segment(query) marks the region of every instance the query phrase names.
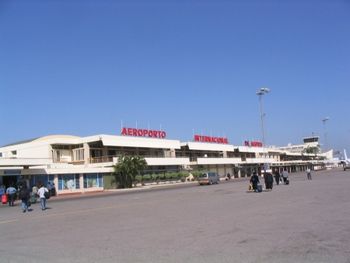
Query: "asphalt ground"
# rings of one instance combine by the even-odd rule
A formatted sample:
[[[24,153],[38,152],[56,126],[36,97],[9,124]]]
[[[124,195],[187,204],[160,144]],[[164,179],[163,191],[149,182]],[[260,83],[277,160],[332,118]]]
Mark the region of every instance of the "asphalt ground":
[[[39,204],[32,204],[32,212],[22,213],[20,207],[0,207],[0,262],[238,262],[350,262],[350,172],[339,170],[313,172],[313,180],[307,182],[305,173],[290,174],[291,184],[275,186],[272,191],[257,193],[247,192],[248,184],[246,180],[233,180],[210,186],[198,186],[193,184],[142,191],[117,192],[90,196],[82,198],[50,199],[48,203],[49,210],[40,211]]]

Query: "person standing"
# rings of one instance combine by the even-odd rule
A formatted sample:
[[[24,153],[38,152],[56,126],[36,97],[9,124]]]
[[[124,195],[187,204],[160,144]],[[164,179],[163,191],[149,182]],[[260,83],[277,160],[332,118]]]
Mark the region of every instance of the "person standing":
[[[46,198],[45,193],[49,193],[48,189],[42,185],[41,185],[38,191],[38,193],[40,200],[41,208],[42,210],[46,210]]]
[[[257,192],[257,186],[259,182],[259,178],[256,172],[255,171],[251,177],[250,181],[252,184],[252,185],[254,192]]]
[[[306,171],[307,177],[308,180],[312,180],[311,174],[311,170],[309,167]]]
[[[34,185],[32,188],[32,193],[30,195],[30,202],[32,203],[36,203],[37,201],[38,192],[38,188],[37,185]]]
[[[16,188],[13,187],[13,184],[11,184],[10,187],[7,188],[6,193],[8,196],[8,202],[9,206],[14,206],[14,201],[16,197],[16,192],[17,192]]]
[[[29,205],[30,191],[26,186],[24,186],[20,189],[19,194],[19,198],[20,198],[22,202],[21,204],[23,213],[27,212],[28,210]]]
[[[32,189],[32,193],[36,195],[37,195],[38,191],[38,186],[37,185],[33,185]]]

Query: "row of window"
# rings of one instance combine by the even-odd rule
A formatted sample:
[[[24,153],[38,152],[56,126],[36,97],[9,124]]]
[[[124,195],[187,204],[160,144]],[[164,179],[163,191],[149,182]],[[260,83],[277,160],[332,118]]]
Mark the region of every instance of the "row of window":
[[[58,178],[58,190],[69,190],[80,189],[80,175],[78,174],[67,174],[63,175],[59,175]],[[88,188],[103,187],[103,175],[98,173],[94,173],[90,174],[84,174],[83,177],[83,188]]]
[[[16,157],[17,156],[17,152],[18,151],[15,150],[11,151],[11,153],[10,157]],[[0,157],[4,157],[2,152],[0,152]]]
[[[60,190],[70,190],[79,189],[82,187],[86,189],[88,188],[103,187],[103,174],[95,173],[91,173],[93,174],[83,174],[83,186],[80,185],[80,175],[78,174],[72,174],[58,175],[58,182],[57,189]],[[54,180],[54,175],[36,175],[32,177],[31,181],[31,185],[33,185],[42,184],[46,186],[48,183],[48,181],[53,182]]]

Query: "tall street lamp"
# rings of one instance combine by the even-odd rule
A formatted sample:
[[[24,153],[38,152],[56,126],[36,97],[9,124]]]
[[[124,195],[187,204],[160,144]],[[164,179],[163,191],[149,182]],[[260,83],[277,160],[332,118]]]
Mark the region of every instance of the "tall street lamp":
[[[328,117],[326,117],[322,119],[324,131],[325,146],[325,150],[329,149],[328,148],[327,135],[326,123],[330,118]]]
[[[266,88],[260,88],[256,93],[259,97],[260,113],[261,123],[262,141],[264,148],[265,146],[265,136],[264,125],[264,121],[265,113],[263,111],[263,106],[262,99],[263,95],[264,95],[270,92],[270,89]]]
[[[263,147],[265,147],[265,135],[264,124],[264,120],[265,114],[263,110],[263,106],[262,99],[263,95],[264,95],[270,92],[270,89],[266,88],[260,88],[256,93],[259,97],[260,115],[261,123],[262,141]],[[267,166],[266,162],[264,165],[264,170],[266,173]]]

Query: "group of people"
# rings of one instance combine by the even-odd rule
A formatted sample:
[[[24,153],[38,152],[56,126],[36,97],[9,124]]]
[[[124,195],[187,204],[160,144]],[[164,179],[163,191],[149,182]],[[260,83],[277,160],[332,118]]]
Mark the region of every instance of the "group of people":
[[[12,183],[5,191],[5,187],[3,186],[0,187],[0,194],[3,204],[7,202],[9,206],[13,206],[18,194],[18,199],[21,200],[21,207],[23,213],[28,212],[32,202],[33,203],[36,202],[38,196],[40,200],[41,209],[46,211],[46,199],[50,198],[49,191],[43,184],[33,186],[32,190],[28,189],[26,182],[22,182],[20,181],[17,185],[17,190]]]
[[[289,183],[289,175],[287,169],[283,170],[281,174],[279,173],[278,169],[275,169],[274,174],[274,176],[273,174],[269,172],[265,172],[264,175],[265,186],[267,190],[272,190],[273,184],[273,177],[275,178],[276,185],[278,185],[283,182],[284,184],[288,185]],[[259,192],[259,185],[260,183],[259,178],[256,172],[254,171],[253,175],[251,176],[249,190],[253,190],[255,192]],[[311,170],[309,167],[306,171],[307,179],[312,181]]]
[[[278,170],[277,168],[274,172],[274,176],[273,174],[269,172],[265,172],[264,175],[265,186],[266,190],[272,190],[273,186],[273,178],[275,178],[275,181],[278,186],[281,182],[282,179],[284,183],[285,184],[289,184],[289,175],[287,170],[284,170],[281,175]],[[255,192],[260,192],[259,189],[260,182],[259,177],[256,172],[255,170],[253,173],[253,174],[250,179],[250,188]]]

